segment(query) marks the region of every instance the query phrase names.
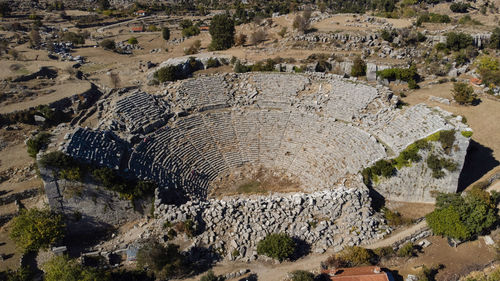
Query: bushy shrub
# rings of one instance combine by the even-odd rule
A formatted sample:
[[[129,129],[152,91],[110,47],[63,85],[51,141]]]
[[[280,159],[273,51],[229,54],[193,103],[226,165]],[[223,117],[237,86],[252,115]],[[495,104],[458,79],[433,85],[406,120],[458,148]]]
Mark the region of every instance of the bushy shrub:
[[[110,39],[105,39],[100,42],[100,46],[105,49],[111,50],[115,50],[116,46],[116,42]]]
[[[10,238],[15,242],[17,247],[26,252],[33,251],[37,251],[40,249],[46,249],[53,244],[64,237],[65,227],[62,216],[53,212],[48,209],[39,209],[33,208],[31,209],[25,209],[21,210],[19,215],[13,219],[10,234]]]
[[[447,23],[451,22],[451,18],[449,16],[445,15],[438,14],[432,13],[421,14],[417,19],[417,23],[416,21],[417,26],[419,26],[423,23],[427,22],[434,23]]]
[[[42,149],[46,148],[46,147],[50,142],[50,137],[53,136],[49,133],[45,132],[41,132],[27,141],[27,149],[28,153],[31,157],[35,158],[39,151]]]
[[[70,259],[66,256],[55,256],[50,260],[43,265],[44,275],[44,280],[47,281],[75,280],[94,280],[111,281],[110,276],[106,274],[101,270],[93,268],[83,266],[75,260]]]
[[[172,65],[170,66],[166,66],[161,68],[154,73],[154,78],[158,80],[158,81],[162,83],[166,81],[175,81],[179,79],[180,79],[180,72],[177,66]]]
[[[196,54],[198,53],[201,46],[201,40],[195,40],[191,46],[187,49],[184,52],[185,55],[191,55]]]
[[[395,37],[399,36],[398,35],[396,31],[392,29],[383,29],[380,33],[381,38],[386,41],[392,43]]]
[[[351,246],[353,247],[348,247],[341,251],[338,255],[338,257],[347,262],[347,263],[349,267],[353,267],[370,264],[370,260],[373,258],[373,254],[370,250],[357,246]]]
[[[128,39],[127,42],[132,45],[134,45],[138,44],[138,41],[136,37],[132,37]]]
[[[452,89],[453,95],[453,97],[456,102],[462,105],[466,105],[466,104],[470,105],[474,103],[476,101],[477,97],[477,96],[474,92],[473,88],[469,85],[465,83],[459,82],[455,83],[454,82],[453,91]]]
[[[74,160],[70,157],[60,151],[55,151],[43,155],[40,160],[39,162],[42,167],[51,168],[62,169],[70,167],[74,167],[76,165]]]
[[[278,234],[276,233],[267,235],[264,239],[258,242],[257,247],[257,253],[260,255],[265,255],[272,258],[282,261],[291,257],[295,250],[296,245],[292,238],[287,235],[283,233]]]
[[[274,69],[275,63],[273,59],[267,59],[264,61],[259,61],[252,66],[251,69],[253,71],[268,71],[266,72],[274,71]]]
[[[417,69],[415,65],[411,65],[410,67],[405,69],[403,68],[392,68],[381,70],[382,71],[377,71],[377,76],[381,77],[383,79],[387,79],[390,81],[399,80],[408,82],[410,85],[410,81],[413,85],[411,86],[414,87],[418,84],[415,84],[420,81],[420,76],[417,71]]]
[[[461,2],[455,2],[450,5],[450,10],[455,13],[466,13],[468,12],[469,4]]]
[[[413,243],[409,242],[405,244],[398,250],[397,255],[400,257],[412,257],[414,254],[414,247]]]
[[[184,256],[179,251],[179,246],[172,244],[168,244],[166,247],[154,240],[149,240],[137,251],[137,266],[140,268],[146,268],[150,271],[154,272],[157,277],[163,279],[170,279],[180,275],[186,271],[187,267]]]
[[[395,253],[394,248],[393,250],[392,246],[385,246],[387,247],[382,247],[374,249],[373,252],[379,259],[384,258],[388,258],[392,257]]]
[[[72,167],[70,168],[64,169],[59,171],[59,177],[70,181],[82,181],[83,178],[82,173],[79,167]]]
[[[76,45],[81,45],[85,43],[85,35],[80,33],[68,32],[64,32],[62,36],[61,37],[63,41],[71,42],[72,43]]]
[[[460,33],[451,32],[446,34],[446,47],[454,51],[458,51],[462,49],[464,49],[470,46],[473,46],[474,41],[471,35],[465,33],[459,32]]]
[[[314,281],[315,276],[314,275],[314,274],[308,271],[300,270],[296,270],[292,272],[291,273],[291,280],[294,281]]]
[[[489,47],[495,49],[500,49],[500,27],[496,27],[493,31],[491,36],[490,38]]]
[[[234,72],[237,73],[245,73],[250,71],[251,69],[251,68],[243,64],[238,60],[234,65]]]
[[[382,212],[384,215],[384,217],[389,225],[395,227],[403,225],[409,222],[408,221],[408,220],[403,218],[401,214],[395,211],[393,211],[385,207],[382,208]]]
[[[199,27],[192,25],[194,26],[187,27],[182,30],[182,36],[185,37],[191,37],[199,34],[200,32],[200,31]]]
[[[433,174],[432,174],[434,178],[440,178],[444,175],[444,171],[443,173],[442,169],[445,169],[451,172],[456,171],[457,167],[457,165],[454,161],[444,158],[440,158],[434,154],[430,154],[427,159],[426,162],[428,166],[433,172]]]
[[[473,134],[473,131],[461,131],[461,133],[464,137],[469,138],[471,138]]]
[[[214,68],[219,66],[220,65],[217,59],[215,58],[210,57],[207,61],[206,63],[206,67],[209,68]]]
[[[355,58],[353,64],[351,71],[351,76],[357,77],[366,75],[366,65],[365,61],[362,60],[359,56]]]

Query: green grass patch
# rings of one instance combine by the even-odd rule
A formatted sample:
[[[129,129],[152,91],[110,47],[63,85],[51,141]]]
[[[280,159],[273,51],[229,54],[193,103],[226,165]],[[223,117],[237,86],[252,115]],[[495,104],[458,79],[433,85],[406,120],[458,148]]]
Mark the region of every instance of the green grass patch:
[[[471,138],[473,134],[473,132],[471,131],[461,131],[461,133],[464,137],[469,138]]]
[[[266,191],[261,187],[261,183],[257,181],[250,181],[238,186],[237,191],[240,193],[263,193]]]

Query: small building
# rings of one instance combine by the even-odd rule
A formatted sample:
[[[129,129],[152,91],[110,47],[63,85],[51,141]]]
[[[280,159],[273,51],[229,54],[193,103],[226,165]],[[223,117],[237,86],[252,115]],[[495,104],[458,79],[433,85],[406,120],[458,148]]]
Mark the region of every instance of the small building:
[[[136,16],[146,16],[147,14],[148,13],[144,10],[139,10],[134,13]]]
[[[209,27],[209,26],[204,25],[199,27],[201,32],[202,31],[208,32],[210,28]]]
[[[137,258],[138,248],[136,245],[129,245],[126,251],[127,261],[130,262],[135,262]]]
[[[363,267],[345,268],[340,268],[327,270],[323,270],[322,273],[328,275],[332,281],[393,281],[394,279],[390,273],[382,271],[380,267],[376,266],[367,266]]]
[[[134,26],[131,28],[131,32],[137,33],[138,32],[142,32],[144,31],[144,27],[142,26]]]
[[[471,78],[470,80],[471,84],[476,85],[477,85],[477,86],[482,84],[482,80],[478,78]]]

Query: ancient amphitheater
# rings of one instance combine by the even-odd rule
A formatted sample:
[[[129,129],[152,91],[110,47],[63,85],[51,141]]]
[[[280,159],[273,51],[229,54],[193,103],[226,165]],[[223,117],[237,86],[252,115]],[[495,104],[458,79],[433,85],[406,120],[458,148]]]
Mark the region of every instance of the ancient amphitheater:
[[[368,191],[360,172],[381,159],[392,159],[411,144],[442,130],[455,130],[454,149],[445,153],[437,143],[430,150],[456,163],[459,169],[452,171],[443,170],[444,176],[434,179],[423,161],[399,168],[395,177],[377,181],[373,187],[388,199],[423,202],[431,201],[433,191],[455,192],[469,142],[460,132],[469,129],[460,119],[437,108],[429,108],[423,105],[398,108],[398,98],[382,86],[373,87],[360,82],[328,74],[303,74],[253,73],[249,74],[221,74],[193,78],[168,84],[159,93],[146,93],[139,90],[121,90],[100,101],[96,108],[100,122],[96,128],[76,128],[66,136],[61,150],[79,160],[126,171],[139,178],[155,181],[159,187],[155,210],[158,220],[156,231],[161,234],[164,221],[179,221],[190,217],[202,220],[206,230],[195,241],[238,250],[246,260],[255,259],[254,244],[268,232],[285,231],[313,245],[319,251],[342,243],[359,244],[379,237],[384,224],[372,213]],[[295,194],[280,193],[279,189],[272,194],[225,197],[223,192],[217,199],[211,193],[216,187],[233,188],[224,180],[236,178],[251,180],[252,170],[263,170],[296,186]],[[166,205],[170,191],[180,192],[191,200],[183,205]],[[314,227],[307,223],[312,220],[323,221]],[[242,182],[232,181],[236,185]]]

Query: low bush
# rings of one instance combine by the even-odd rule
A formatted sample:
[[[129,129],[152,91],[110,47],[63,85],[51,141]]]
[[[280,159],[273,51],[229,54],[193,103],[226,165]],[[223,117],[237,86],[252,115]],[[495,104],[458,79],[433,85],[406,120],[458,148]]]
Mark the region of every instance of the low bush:
[[[291,237],[285,234],[281,233],[280,234],[274,233],[276,234],[271,234],[267,235],[264,239],[258,242],[257,247],[257,253],[260,255],[265,255],[280,261],[280,262],[289,258],[290,258],[295,251],[296,244]]]
[[[45,149],[50,142],[50,137],[53,136],[49,133],[45,132],[42,132],[29,139],[26,144],[27,144],[27,149],[29,156],[35,158],[38,153],[41,149]]]
[[[420,76],[417,71],[417,69],[415,65],[411,65],[410,67],[405,69],[403,68],[391,68],[379,71],[377,71],[377,76],[378,76],[383,79],[386,79],[390,81],[398,80],[405,81],[409,83],[409,87],[412,88],[416,87],[417,85],[416,83],[420,81]],[[410,83],[412,84],[410,87]]]
[[[226,279],[222,276],[216,276],[212,270],[209,270],[205,275],[200,278],[200,281],[223,281]]]
[[[314,274],[308,271],[300,270],[296,270],[292,272],[291,273],[291,281],[312,281],[316,280],[313,278],[315,278]]]
[[[351,69],[351,76],[355,77],[364,76],[366,75],[366,69],[367,67],[365,61],[362,60],[359,56],[354,59],[352,68]]]
[[[449,23],[451,22],[451,18],[449,16],[440,14],[432,13],[421,14],[417,19],[417,23],[416,21],[417,26],[421,26],[421,24],[426,22],[435,23]]]
[[[412,257],[414,254],[414,247],[413,243],[409,242],[405,244],[398,250],[397,255],[400,257]]]
[[[388,258],[392,257],[395,253],[394,248],[393,250],[392,246],[385,246],[387,247],[382,247],[374,249],[373,252],[379,259],[384,258]]]
[[[458,50],[464,49],[470,46],[473,46],[474,42],[474,41],[471,35],[465,33],[459,32],[460,33],[451,32],[446,34],[446,47],[454,51],[460,51]]]
[[[161,68],[154,73],[154,78],[158,80],[161,83],[168,81],[175,81],[181,79],[180,71],[177,66],[170,65],[172,66],[166,66]]]
[[[156,277],[163,280],[166,279],[171,279],[186,273],[188,267],[184,257],[179,250],[179,246],[172,244],[168,244],[166,247],[156,241],[152,240],[147,242],[137,251],[137,266],[140,268],[144,268],[155,273]]]
[[[400,226],[406,224],[410,222],[408,219],[403,218],[401,214],[395,211],[393,211],[385,207],[383,207],[382,210],[384,217],[389,225],[395,227]]]
[[[136,37],[132,37],[128,39],[127,42],[132,45],[134,45],[138,44],[138,41]]]
[[[451,172],[456,171],[457,167],[457,163],[451,160],[443,158],[439,158],[439,157],[433,154],[430,154],[427,159],[426,162],[428,166],[432,171],[432,176],[435,178],[440,178],[444,176],[443,168]]]
[[[461,131],[461,133],[464,137],[469,138],[471,138],[473,134],[473,131]]]
[[[454,100],[461,105],[470,105],[477,101],[477,96],[474,92],[473,88],[469,85],[465,83],[459,82],[455,83],[454,83],[452,92]]]
[[[99,45],[103,48],[109,50],[115,50],[116,46],[116,42],[110,39],[105,39],[101,41]]]
[[[370,260],[374,257],[372,252],[370,250],[357,246],[351,246],[353,247],[348,247],[341,251],[338,255],[339,258],[343,260],[347,263],[349,267],[353,267],[370,264]]]
[[[59,177],[70,181],[82,181],[83,178],[82,173],[80,167],[74,167],[65,169],[59,171]]]
[[[219,66],[220,65],[218,60],[215,58],[210,57],[207,61],[206,63],[206,67],[209,68],[214,68]]]
[[[461,2],[455,2],[450,5],[450,10],[455,13],[466,13],[468,12],[469,4]]]

